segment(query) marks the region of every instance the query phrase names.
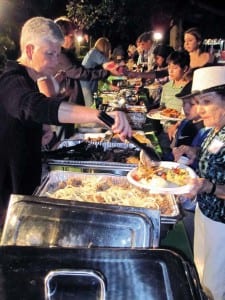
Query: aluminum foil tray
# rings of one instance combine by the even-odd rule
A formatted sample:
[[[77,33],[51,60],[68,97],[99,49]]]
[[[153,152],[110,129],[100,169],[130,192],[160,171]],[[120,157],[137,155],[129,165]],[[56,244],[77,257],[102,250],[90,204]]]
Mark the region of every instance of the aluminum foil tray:
[[[80,158],[75,159],[76,156],[71,157],[71,155],[67,156],[71,148],[73,152],[73,147],[80,144],[85,141],[81,140],[69,140],[69,139],[61,142],[58,146],[56,150],[47,152],[43,154],[44,160],[48,165],[65,166],[71,166],[69,167],[75,166],[75,167],[92,169],[100,170],[98,169],[107,170],[111,173],[115,173],[117,169],[118,170],[122,170],[127,172],[138,164],[134,163],[128,163],[112,161],[97,159],[99,160],[79,159]],[[85,142],[91,145],[103,147],[104,151],[112,149],[130,150],[129,149],[136,151],[139,156],[139,149],[132,144],[126,143],[102,142]],[[56,151],[61,151],[59,152]],[[124,175],[126,174],[121,174]]]
[[[66,160],[48,159],[46,163],[50,166],[54,166],[65,167],[65,168],[62,169],[66,171],[66,167],[74,167],[79,169],[80,171],[87,172],[97,173],[107,171],[107,173],[110,173],[120,175],[125,175],[132,169],[137,165],[135,164],[129,164],[114,162],[94,161],[82,161]]]
[[[58,170],[49,172],[48,176],[39,188],[35,193],[35,195],[42,196],[49,196],[49,194],[55,191],[59,186],[60,182],[65,182],[70,178],[74,178],[82,180],[88,178],[94,178],[99,180],[110,180],[116,185],[129,184],[126,176],[121,176],[103,173],[94,174],[84,173],[79,173],[67,171],[56,171]],[[180,210],[176,201],[175,197],[172,195],[155,195],[149,194],[149,197],[156,199],[160,199],[165,200],[165,203],[170,207],[164,207],[160,210],[161,214],[161,223],[175,224],[180,217]],[[140,189],[131,185],[132,189],[136,189],[140,191]],[[142,207],[144,210],[148,211],[149,209]],[[74,200],[79,200],[77,199],[71,199]],[[108,205],[107,203],[103,205]],[[145,194],[146,196],[146,189]],[[88,198],[87,201],[88,203]],[[116,204],[116,200],[115,203]]]
[[[135,146],[135,145],[128,143],[116,142],[98,141],[100,142],[88,141],[88,143],[95,145],[99,145],[103,146],[104,150],[108,150],[108,149],[117,147],[123,149],[140,149]],[[64,147],[69,147],[74,146],[84,141],[85,140],[75,140],[67,139],[65,140],[64,140],[58,144],[57,149],[60,149]]]

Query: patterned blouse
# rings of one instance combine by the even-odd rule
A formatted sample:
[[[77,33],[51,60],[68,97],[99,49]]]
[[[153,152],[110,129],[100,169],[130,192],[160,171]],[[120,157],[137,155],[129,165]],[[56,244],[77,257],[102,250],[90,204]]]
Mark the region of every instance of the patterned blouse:
[[[215,134],[213,130],[211,130],[206,138],[203,142],[199,157],[199,163],[197,172],[199,176],[208,179],[213,183],[220,185],[225,185],[225,126],[220,131]],[[217,197],[217,196],[205,193],[201,193],[203,194],[198,194],[197,198],[200,208],[204,215],[215,221],[225,223],[225,200]]]

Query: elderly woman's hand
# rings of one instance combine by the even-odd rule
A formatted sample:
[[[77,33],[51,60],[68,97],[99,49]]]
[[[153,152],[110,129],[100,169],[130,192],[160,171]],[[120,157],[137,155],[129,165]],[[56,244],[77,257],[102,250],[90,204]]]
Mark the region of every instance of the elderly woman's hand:
[[[196,196],[196,195],[204,192],[209,194],[212,189],[212,184],[209,180],[204,178],[196,177],[197,178],[193,178],[187,183],[190,184],[192,187],[191,192],[185,195],[186,196],[190,198],[192,198]]]
[[[196,147],[193,147],[185,145],[182,145],[178,147],[174,147],[172,150],[174,156],[174,160],[177,161],[179,160],[182,155],[186,155],[187,156],[189,160],[187,164],[189,165],[193,163],[197,156],[198,150],[200,150]]]
[[[114,111],[109,113],[114,119],[114,123],[111,128],[114,133],[119,134],[120,137],[122,141],[124,141],[128,135],[129,138],[132,134],[132,130],[130,125],[128,121],[125,113],[121,111]]]

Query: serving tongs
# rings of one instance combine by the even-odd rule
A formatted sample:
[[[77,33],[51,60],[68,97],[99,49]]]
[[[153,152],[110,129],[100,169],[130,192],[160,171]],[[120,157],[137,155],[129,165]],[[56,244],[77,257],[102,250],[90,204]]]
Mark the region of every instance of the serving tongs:
[[[133,136],[129,137],[127,137],[126,140],[131,143],[138,147],[145,152],[146,156],[152,161],[156,161],[156,162],[160,161],[160,157],[159,156],[153,148],[147,145],[140,142]],[[108,126],[111,127],[114,123],[114,119],[104,111],[100,111],[98,118]]]
[[[42,152],[42,156],[48,158],[55,158],[68,156],[71,154],[72,156],[76,155],[80,155],[83,154],[87,147],[87,142],[81,142],[81,143],[71,146],[65,146],[61,148],[53,150],[43,151]]]

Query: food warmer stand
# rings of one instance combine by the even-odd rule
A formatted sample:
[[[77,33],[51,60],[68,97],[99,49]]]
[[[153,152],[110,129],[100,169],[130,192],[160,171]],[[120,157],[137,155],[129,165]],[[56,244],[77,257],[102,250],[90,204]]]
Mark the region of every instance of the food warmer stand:
[[[125,159],[129,155],[133,157],[139,158],[140,149],[132,144],[119,142],[105,142],[104,140],[99,142],[92,141],[83,143],[83,140],[70,139],[60,142],[56,150],[57,151],[49,151],[45,157],[45,163],[47,164],[50,171],[47,176],[47,181],[58,180],[53,178],[58,173],[53,171],[58,170],[60,178],[62,173],[59,172],[63,170],[67,172],[71,171],[74,172],[95,173],[93,174],[104,173],[125,177],[129,171],[137,166],[137,158],[135,163],[126,162]],[[170,230],[183,216],[182,210],[174,195],[166,195],[169,199],[171,207],[171,212],[168,214],[162,214],[160,217],[161,231],[163,237],[169,228]],[[87,160],[82,159],[84,148],[90,148],[92,151]],[[91,158],[95,157],[95,150],[104,152],[103,153],[103,160],[99,157],[94,160]],[[78,156],[74,155],[74,150],[78,145]],[[116,157],[109,155],[104,156],[108,151]],[[110,160],[106,160],[108,156]],[[82,154],[79,156],[80,151]]]

